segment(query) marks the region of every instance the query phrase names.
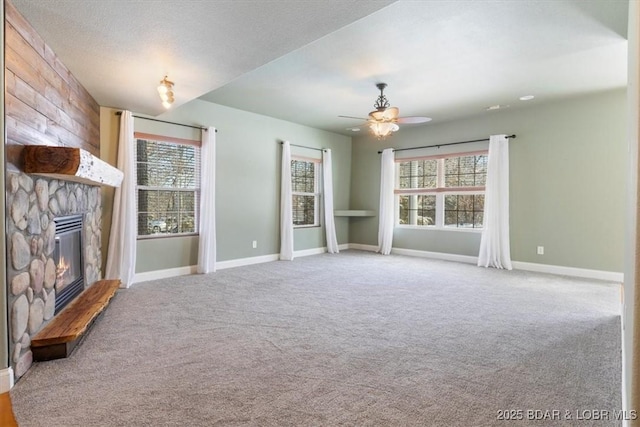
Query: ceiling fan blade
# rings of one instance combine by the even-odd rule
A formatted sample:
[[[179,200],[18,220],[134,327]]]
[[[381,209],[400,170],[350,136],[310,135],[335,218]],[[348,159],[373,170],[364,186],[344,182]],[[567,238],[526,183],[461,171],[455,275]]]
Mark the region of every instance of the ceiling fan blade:
[[[396,132],[399,128],[398,124],[418,124],[431,121],[433,119],[426,117],[399,117],[399,108],[389,106],[389,102],[382,92],[388,86],[384,83],[380,83],[375,86],[380,90],[380,95],[374,105],[376,110],[370,112],[368,115],[365,126],[372,128],[384,129],[386,133],[391,127],[391,132]],[[362,124],[356,128],[349,128],[352,130],[363,128]],[[357,118],[350,116],[339,116],[346,118]]]
[[[341,118],[345,118],[354,119],[365,121],[367,120],[366,118],[356,117],[350,116],[340,115],[337,117]]]
[[[424,123],[431,121],[432,119],[428,117],[421,117],[415,116],[417,117],[402,117],[397,119],[397,123],[411,124],[415,124]]]

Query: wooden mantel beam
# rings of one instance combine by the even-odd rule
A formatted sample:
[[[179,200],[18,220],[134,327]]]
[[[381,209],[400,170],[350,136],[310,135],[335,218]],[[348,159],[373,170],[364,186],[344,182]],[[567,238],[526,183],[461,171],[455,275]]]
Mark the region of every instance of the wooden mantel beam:
[[[58,179],[78,182],[91,185],[105,185],[119,188],[123,179],[123,172],[91,154],[83,149],[77,148],[53,146],[32,145],[24,147],[24,173],[42,175]]]

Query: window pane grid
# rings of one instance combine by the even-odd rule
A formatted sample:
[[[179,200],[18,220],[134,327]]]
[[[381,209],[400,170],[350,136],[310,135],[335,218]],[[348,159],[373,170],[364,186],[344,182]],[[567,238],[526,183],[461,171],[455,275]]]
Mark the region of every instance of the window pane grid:
[[[487,163],[487,154],[475,154],[471,155],[419,159],[397,163],[397,174],[396,191],[398,198],[397,220],[400,225],[426,226],[469,229],[477,229],[483,227],[484,199],[484,187],[486,183]]]
[[[313,226],[318,224],[317,212],[319,197],[317,186],[318,180],[316,162],[297,159],[291,159],[291,166],[292,194],[292,208],[293,222],[294,226]]]
[[[399,170],[400,188],[404,189],[427,188],[435,188],[437,185],[437,160],[433,159],[429,159],[427,160],[416,160],[399,163]]]
[[[444,183],[445,187],[467,187],[484,186],[486,183],[486,175],[487,155],[477,155],[475,156],[465,156],[448,158],[444,159]]]
[[[450,194],[444,196],[444,225],[447,227],[470,228],[481,228],[483,224],[484,198],[484,194],[466,195],[454,195]]]
[[[399,197],[400,210],[399,214],[400,218],[399,224],[408,224],[428,226],[434,226],[436,219],[436,195],[405,195]]]
[[[293,225],[311,225],[315,224],[315,196],[297,195],[293,195],[293,202],[292,206],[293,220]]]
[[[315,164],[311,162],[299,160],[292,160],[291,165],[292,187],[292,192],[307,193],[315,194],[315,185],[316,181],[315,172]]]
[[[199,147],[176,143],[163,142],[144,139],[137,139],[136,143],[137,175],[138,236],[173,234],[195,233],[197,229],[197,219],[200,179],[200,152]]]

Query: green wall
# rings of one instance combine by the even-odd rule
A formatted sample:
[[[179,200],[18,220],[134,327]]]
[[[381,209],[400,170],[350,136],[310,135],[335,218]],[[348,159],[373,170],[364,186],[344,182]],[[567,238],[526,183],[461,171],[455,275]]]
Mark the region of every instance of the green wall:
[[[161,120],[218,127],[216,176],[217,232],[218,262],[279,253],[279,181],[281,141],[314,147],[331,148],[333,152],[335,209],[378,209],[380,157],[378,150],[389,147],[400,148],[476,139],[499,133],[518,134],[510,143],[511,251],[513,260],[518,261],[617,272],[623,271],[624,216],[626,172],[626,91],[621,89],[554,102],[531,101],[524,107],[488,112],[468,119],[403,128],[387,141],[378,141],[366,135],[351,138],[256,114],[197,100],[162,115]],[[394,234],[394,247],[460,255],[477,256],[481,233],[470,231],[397,229]],[[197,261],[197,237],[173,237],[138,241],[137,273],[194,265]],[[377,245],[377,217],[335,217],[339,243]],[[136,119],[136,131],[198,139],[198,130]],[[294,245],[296,251],[325,247],[324,230],[319,227],[295,230]],[[487,148],[485,143],[403,152],[398,157]],[[318,151],[292,147],[292,153],[309,157],[319,157]],[[111,109],[103,109],[107,129],[116,119]],[[536,255],[536,246],[545,246],[545,255]],[[250,246],[254,239],[259,243],[255,250]],[[116,144],[112,135],[108,144]],[[105,150],[114,156],[115,150]]]
[[[379,201],[380,157],[377,151],[388,147],[402,148],[478,139],[494,134],[517,134],[517,138],[510,143],[510,180],[511,254],[514,261],[528,262],[618,272],[623,270],[624,216],[626,172],[626,93],[623,89],[560,101],[542,103],[536,100],[524,107],[488,112],[469,119],[403,128],[386,141],[377,141],[366,135],[354,138],[352,155],[355,161],[352,167],[351,206],[357,209],[377,209]],[[480,233],[465,231],[395,229],[393,247],[398,248],[478,256]],[[377,245],[378,219],[374,217],[351,222],[349,243]],[[468,145],[397,153],[405,156],[450,152],[487,147],[487,142]],[[545,246],[545,255],[536,255],[536,246]]]
[[[170,112],[163,114],[159,119],[181,123],[216,127],[218,131],[216,135],[217,154],[216,165],[216,213],[217,261],[224,261],[279,253],[280,240],[279,235],[281,141],[287,140],[294,144],[318,148],[330,148],[332,152],[335,209],[347,209],[349,204],[349,181],[351,173],[351,138],[281,120],[222,106],[199,100],[194,100]],[[197,263],[197,236],[138,240],[136,269],[138,273],[193,265]],[[136,119],[134,127],[136,131],[194,139],[200,139],[200,130]],[[294,230],[294,247],[296,251],[325,247],[324,226]],[[347,218],[336,218],[337,239],[340,244],[348,243],[349,225]],[[321,152],[292,146],[292,154],[308,157],[320,157]],[[103,109],[103,115],[108,117],[102,125],[107,129],[117,119],[112,109]],[[112,135],[105,143],[117,145],[117,135]],[[115,165],[115,150],[109,150],[112,160]],[[257,240],[257,249],[252,248],[253,240]]]

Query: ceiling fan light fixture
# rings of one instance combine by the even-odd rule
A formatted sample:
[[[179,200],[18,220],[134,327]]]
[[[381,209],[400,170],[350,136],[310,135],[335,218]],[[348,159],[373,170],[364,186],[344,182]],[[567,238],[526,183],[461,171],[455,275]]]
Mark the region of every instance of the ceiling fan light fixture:
[[[381,121],[385,118],[383,117],[384,111],[375,110],[371,112],[368,115],[371,120],[377,121]]]
[[[400,129],[396,123],[390,122],[370,122],[369,127],[372,132],[377,139],[383,139]]]
[[[367,126],[373,135],[378,139],[384,139],[400,129],[398,123],[407,124],[415,124],[424,123],[432,120],[427,117],[399,117],[399,109],[391,106],[383,91],[387,87],[387,83],[377,83],[376,87],[380,90],[380,94],[376,100],[374,106],[375,110],[370,112],[367,119],[361,119],[367,121],[357,128],[347,128],[347,130],[356,131],[361,127]],[[347,116],[340,116],[338,117],[353,119],[360,119],[359,117]]]
[[[377,83],[376,86],[380,91],[380,94],[377,99],[374,105],[375,109],[381,112],[390,107],[390,104],[387,98],[384,94],[383,92],[387,85],[386,83]]]
[[[389,107],[383,110],[375,110],[369,113],[370,119],[376,121],[395,121],[398,117],[399,113],[399,109],[396,107]]]

